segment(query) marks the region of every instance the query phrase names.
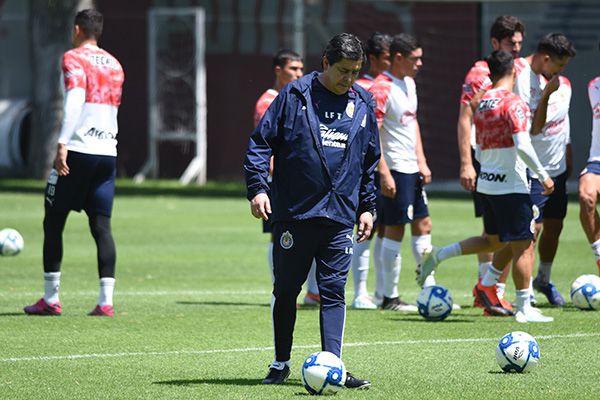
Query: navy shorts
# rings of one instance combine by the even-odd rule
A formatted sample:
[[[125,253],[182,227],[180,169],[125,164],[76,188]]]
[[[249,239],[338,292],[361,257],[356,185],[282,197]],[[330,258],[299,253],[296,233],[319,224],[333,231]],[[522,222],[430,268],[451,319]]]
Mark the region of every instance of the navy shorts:
[[[483,209],[483,214],[484,230],[487,235],[498,235],[501,242],[508,242],[522,240],[532,240],[535,229],[533,203],[529,194],[513,194],[495,195],[481,194]]]
[[[586,167],[581,171],[580,176],[585,175],[583,174],[591,173],[596,175],[600,175],[600,162],[598,161],[595,161],[587,163]]]
[[[381,220],[384,225],[403,225],[411,222],[416,219],[424,218],[429,216],[427,204],[427,197],[422,185],[422,181],[419,173],[407,174],[391,170],[396,186],[396,195],[393,199],[383,196],[383,217]]]
[[[551,195],[548,196],[542,195],[544,189],[542,184],[536,179],[529,177],[531,190],[530,195],[533,202],[537,208],[538,213],[534,213],[536,223],[541,223],[543,218],[560,219],[564,219],[567,212],[568,197],[566,184],[567,178],[567,173],[566,172],[556,177],[552,178],[554,182],[555,188]]]
[[[483,216],[483,207],[482,203],[481,194],[475,190],[475,191],[471,192],[474,206],[475,216],[478,218]],[[472,159],[472,163],[476,173],[478,177],[481,169],[480,163],[476,160],[475,156],[475,152],[472,148],[471,153]]]
[[[94,155],[68,151],[67,162],[70,171],[67,176],[58,176],[57,171],[53,169],[48,179],[45,194],[45,211],[63,213],[73,210],[79,212],[83,209],[89,215],[104,215],[110,217],[112,213],[113,202],[115,190],[116,162],[116,157],[112,156]]]

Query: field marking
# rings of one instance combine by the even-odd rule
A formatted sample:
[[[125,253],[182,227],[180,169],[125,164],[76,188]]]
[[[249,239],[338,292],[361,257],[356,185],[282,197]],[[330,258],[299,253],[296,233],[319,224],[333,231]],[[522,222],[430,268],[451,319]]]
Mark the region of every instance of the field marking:
[[[0,362],[5,363],[10,363],[36,361],[72,360],[87,359],[113,358],[126,357],[166,356],[177,355],[199,355],[254,352],[267,351],[273,351],[273,346],[267,347],[255,347],[231,349],[191,350],[156,352],[139,352],[99,353],[47,356],[16,357],[8,358],[0,358]],[[344,347],[390,346],[390,345],[433,344],[469,343],[493,341],[494,343],[499,338],[458,338],[456,339],[435,339],[413,340],[386,341],[366,342],[344,343]],[[599,337],[600,333],[574,333],[570,334],[544,335],[539,335],[535,337],[536,339],[548,340],[568,338],[576,338]],[[300,345],[294,346],[294,349],[308,349],[319,348],[322,346],[316,345]]]

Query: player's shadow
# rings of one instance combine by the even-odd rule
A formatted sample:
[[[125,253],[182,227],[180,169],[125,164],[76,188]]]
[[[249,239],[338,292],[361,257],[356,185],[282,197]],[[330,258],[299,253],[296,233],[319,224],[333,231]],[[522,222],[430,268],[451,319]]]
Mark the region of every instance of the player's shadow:
[[[191,379],[187,380],[183,379],[153,382],[153,384],[163,385],[182,386],[207,385],[225,385],[248,386],[253,386],[262,385],[262,379],[234,378],[236,379]],[[302,385],[298,379],[289,379],[281,385],[286,386],[297,386]]]
[[[442,324],[453,323],[472,323],[476,320],[472,318],[450,317],[441,321],[429,321],[419,316],[399,316],[393,319],[402,322],[418,322],[430,324],[434,324],[438,323]]]
[[[22,312],[7,312],[5,313],[0,313],[0,317],[5,316],[26,316],[26,314]]]
[[[270,307],[270,304],[262,303],[240,302],[236,302],[214,301],[177,301],[176,304],[185,305],[198,305],[221,306],[237,306],[258,307]]]

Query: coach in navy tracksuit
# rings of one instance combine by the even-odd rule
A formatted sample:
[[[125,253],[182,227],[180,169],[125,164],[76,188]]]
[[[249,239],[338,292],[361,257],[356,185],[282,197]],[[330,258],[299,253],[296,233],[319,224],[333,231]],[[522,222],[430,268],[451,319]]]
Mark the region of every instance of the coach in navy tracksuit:
[[[274,281],[272,313],[275,339],[275,359],[263,384],[283,383],[288,378],[293,332],[296,316],[296,299],[307,276],[313,257],[317,262],[317,279],[321,296],[320,318],[322,349],[340,356],[345,319],[344,291],[353,248],[353,225],[358,224],[357,240],[362,241],[370,236],[375,207],[374,171],[380,157],[378,131],[371,95],[354,83],[364,59],[361,43],[355,36],[343,33],[331,39],[323,56],[323,73],[314,72],[286,86],[270,106],[251,136],[244,165],[251,212],[256,218],[272,219],[274,244]],[[371,384],[367,381],[354,378],[349,374],[344,386],[363,389]],[[272,205],[266,194],[268,188],[269,158],[274,155],[274,171],[271,187]]]

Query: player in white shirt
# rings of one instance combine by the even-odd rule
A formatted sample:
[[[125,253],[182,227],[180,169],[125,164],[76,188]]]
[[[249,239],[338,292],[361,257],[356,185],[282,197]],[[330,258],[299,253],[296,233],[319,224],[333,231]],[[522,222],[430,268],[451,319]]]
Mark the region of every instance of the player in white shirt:
[[[62,234],[69,212],[85,210],[89,220],[90,231],[96,243],[100,292],[97,306],[88,314],[95,316],[114,316],[113,295],[115,277],[116,252],[110,224],[114,195],[114,182],[116,173],[117,137],[118,132],[117,115],[121,99],[124,74],[120,63],[110,54],[97,46],[97,41],[101,35],[103,26],[103,16],[97,10],[87,9],[76,14],[72,40],[75,48],[65,53],[63,59],[63,72],[66,90],[63,121],[53,169],[48,179],[45,195],[43,262],[44,266],[44,296],[36,303],[24,308],[25,313],[32,315],[60,315],[62,311],[59,299],[60,273],[63,250]]]
[[[555,190],[550,196],[542,195],[543,189],[537,180],[537,176],[530,171],[531,181],[531,196],[536,206],[536,237],[539,237],[538,244],[539,260],[538,273],[532,285],[537,291],[543,293],[551,305],[560,306],[565,305],[565,300],[550,280],[551,268],[557,251],[559,240],[567,210],[567,197],[566,182],[572,170],[569,121],[569,107],[571,96],[571,86],[569,80],[559,75],[569,61],[576,53],[572,44],[562,33],[552,33],[544,36],[540,41],[535,52],[529,56],[515,61],[517,72],[514,90],[528,105],[531,111],[530,131],[532,138],[532,144],[544,168],[554,180]]]
[[[598,200],[598,193],[600,190],[600,75],[589,82],[588,87],[588,91],[589,99],[593,113],[592,132],[592,138],[588,163],[580,175],[579,182],[580,221],[583,229],[595,255],[598,271],[600,274],[600,217],[596,208]]]
[[[397,311],[417,311],[416,306],[403,302],[399,297],[397,286],[401,269],[401,259],[400,250],[405,231],[405,224],[410,224],[412,236],[411,246],[417,265],[421,260],[421,254],[431,246],[431,219],[428,212],[426,195],[423,186],[431,182],[431,172],[427,164],[423,149],[417,115],[417,96],[414,78],[422,65],[423,50],[414,37],[407,34],[400,34],[393,37],[390,47],[391,68],[377,78],[370,90],[377,102],[376,113],[380,130],[382,157],[378,168],[383,198],[383,215],[380,221],[384,226],[384,236],[381,247],[381,257],[384,273],[384,280],[382,308]],[[434,284],[433,276],[427,284]]]

